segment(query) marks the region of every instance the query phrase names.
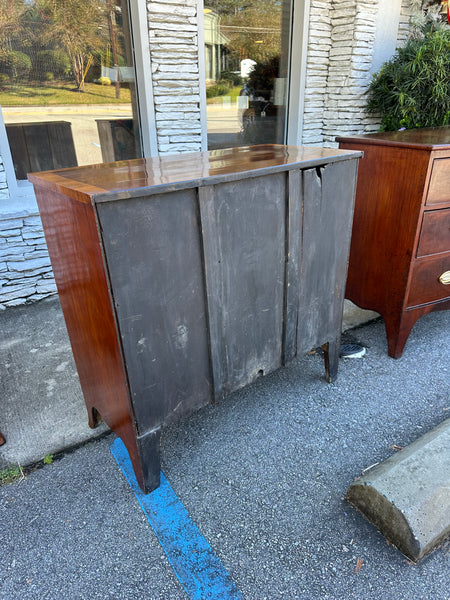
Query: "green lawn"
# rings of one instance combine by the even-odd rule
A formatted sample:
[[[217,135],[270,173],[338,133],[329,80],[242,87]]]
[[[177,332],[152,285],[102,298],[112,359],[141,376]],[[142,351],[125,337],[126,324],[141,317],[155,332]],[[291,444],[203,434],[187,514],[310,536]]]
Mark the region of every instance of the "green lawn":
[[[242,88],[242,86],[238,86],[230,89],[228,93],[223,95],[210,98],[207,98],[207,104],[222,104],[223,100],[221,100],[225,97],[229,97],[231,98],[231,102],[236,102],[236,99],[239,95]]]
[[[126,88],[121,88],[120,93],[120,99],[116,99],[115,94],[115,88],[114,84],[110,86],[103,86],[93,83],[86,83],[84,92],[80,92],[70,83],[51,82],[53,83],[37,85],[3,85],[0,89],[0,105],[7,106],[60,105],[83,104],[127,104],[131,102],[130,94],[130,90]]]
[[[64,82],[56,82],[42,83],[38,85],[8,85],[3,84],[0,88],[0,105],[7,106],[63,105],[84,104],[127,104],[131,102],[130,89],[121,87],[119,100],[115,98],[115,85],[103,86],[93,83],[86,83],[84,92],[79,92],[72,83]],[[235,102],[242,88],[238,86],[230,89],[226,96],[231,97],[231,102]],[[222,104],[224,95],[206,99],[208,104]]]

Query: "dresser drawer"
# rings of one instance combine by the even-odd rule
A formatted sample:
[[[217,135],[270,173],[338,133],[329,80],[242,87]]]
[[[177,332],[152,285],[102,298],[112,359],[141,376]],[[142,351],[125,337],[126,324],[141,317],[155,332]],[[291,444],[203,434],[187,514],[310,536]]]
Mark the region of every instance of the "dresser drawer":
[[[433,162],[432,169],[426,202],[426,204],[433,204],[450,201],[450,158],[445,158],[435,159]]]
[[[417,251],[417,257],[450,251],[450,209],[444,209],[442,210],[427,211],[424,213]]]
[[[450,252],[431,258],[424,258],[416,261],[412,268],[412,274],[410,287],[407,299],[406,305],[410,307],[445,299],[450,297],[450,284],[441,283],[440,278],[446,273],[448,279],[450,276]]]

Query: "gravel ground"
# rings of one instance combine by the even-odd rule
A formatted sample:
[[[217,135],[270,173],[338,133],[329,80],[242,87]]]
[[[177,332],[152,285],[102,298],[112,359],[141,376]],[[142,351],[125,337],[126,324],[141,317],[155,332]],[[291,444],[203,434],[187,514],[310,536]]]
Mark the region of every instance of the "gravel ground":
[[[282,599],[329,600],[421,600],[450,600],[450,542],[445,543],[418,565],[411,564],[344,500],[346,488],[364,469],[391,456],[394,446],[405,446],[450,416],[450,311],[424,316],[415,326],[400,360],[387,357],[384,326],[381,320],[344,334],[345,341],[358,340],[368,348],[364,358],[341,360],[338,382],[330,385],[324,381],[322,358],[319,352],[304,357],[220,403],[208,407],[165,430],[162,445],[163,470],[169,482],[247,600]],[[120,599],[179,600],[187,598],[134,496],[108,449],[115,437],[111,434],[56,458],[53,463],[28,474],[22,481],[0,488],[0,600]]]

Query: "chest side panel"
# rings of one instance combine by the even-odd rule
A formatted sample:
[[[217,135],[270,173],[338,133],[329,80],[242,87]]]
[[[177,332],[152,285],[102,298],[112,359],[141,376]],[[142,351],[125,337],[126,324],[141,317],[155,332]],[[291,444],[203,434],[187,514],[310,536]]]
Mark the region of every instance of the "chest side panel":
[[[407,286],[411,260],[421,213],[430,155],[429,151],[425,150],[374,145],[358,145],[354,147],[363,150],[365,155],[360,161],[359,167],[347,285],[347,297],[363,308],[370,308],[384,314],[388,311],[397,311],[402,309]],[[353,147],[352,143],[346,143],[341,146],[347,148]]]
[[[127,385],[108,284],[94,209],[91,204],[75,201],[62,194],[41,189],[36,185],[35,190],[61,304],[88,412],[95,408],[104,420],[125,442],[137,471],[137,477],[141,476],[135,439],[134,418],[129,399]],[[90,423],[95,421],[90,413]]]

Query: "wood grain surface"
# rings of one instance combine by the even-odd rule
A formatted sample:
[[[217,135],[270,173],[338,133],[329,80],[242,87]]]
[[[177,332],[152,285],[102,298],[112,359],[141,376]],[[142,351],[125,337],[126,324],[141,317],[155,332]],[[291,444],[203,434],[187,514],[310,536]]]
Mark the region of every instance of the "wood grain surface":
[[[357,187],[346,296],[360,307],[377,311],[384,317],[387,332],[389,356],[400,358],[411,328],[421,315],[448,308],[450,296],[450,286],[443,285],[438,279],[442,272],[450,269],[450,127],[432,129],[412,130],[338,138],[340,148],[364,151],[364,157],[360,162]]]
[[[268,145],[158,158],[134,160],[32,175],[65,318],[92,427],[99,416],[125,441],[140,485],[147,493],[159,485],[161,427],[256,380],[312,347],[324,346],[327,380],[334,380],[337,370],[346,273],[359,152]]]

